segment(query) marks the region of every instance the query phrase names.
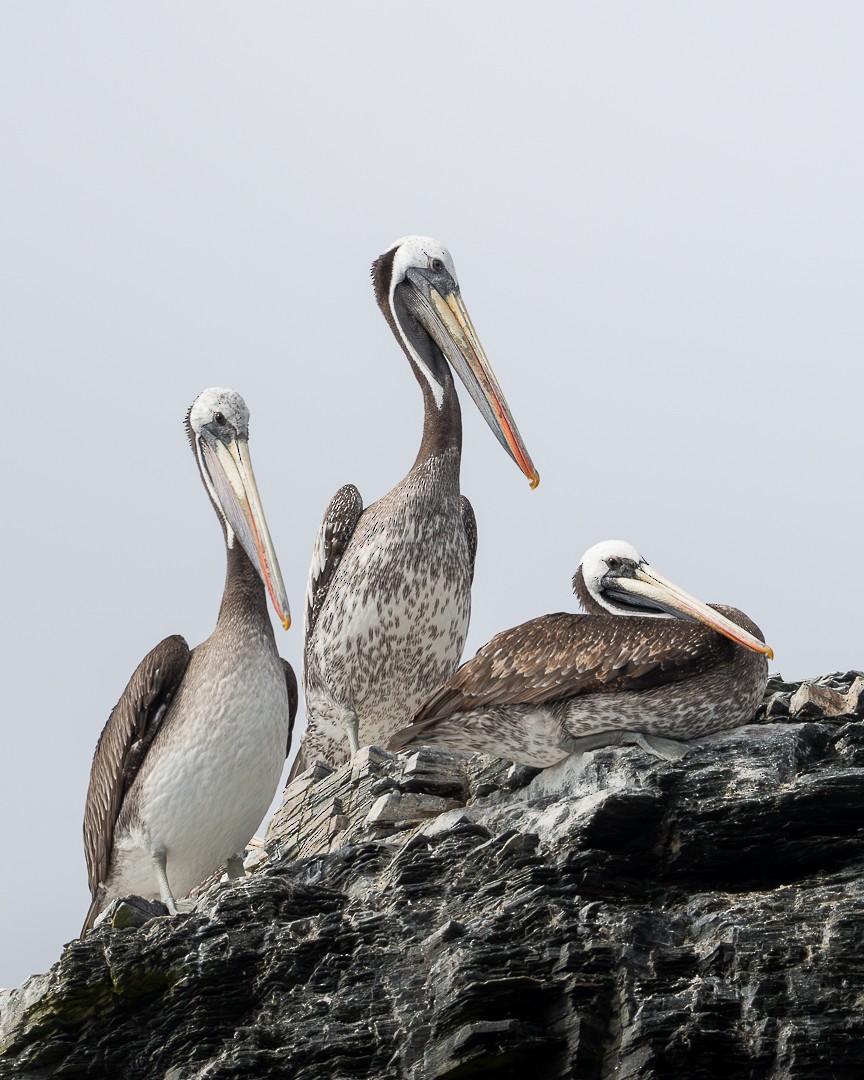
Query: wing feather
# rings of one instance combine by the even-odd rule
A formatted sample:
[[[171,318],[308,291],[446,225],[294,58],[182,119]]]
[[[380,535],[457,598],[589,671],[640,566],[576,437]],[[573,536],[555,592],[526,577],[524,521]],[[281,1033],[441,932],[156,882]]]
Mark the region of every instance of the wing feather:
[[[178,634],[165,639],[144,658],[133,674],[101,733],[92,762],[84,819],[84,842],[90,888],[94,899],[100,885],[106,880],[112,852],[114,828],[125,796],[139,770],[187,669],[191,653],[185,640]]]
[[[292,741],[292,735],[298,707],[299,696],[297,679],[292,667],[284,658],[280,658],[284,671],[288,695],[289,713],[289,721],[287,734],[286,759],[289,755]]]
[[[699,624],[669,619],[660,626],[657,619],[556,613],[539,618],[498,634],[421,706],[412,721],[412,727],[425,726],[455,713],[503,704],[540,704],[588,693],[608,693],[646,689],[693,677],[727,658],[734,645],[716,632]]]
[[[460,496],[460,508],[464,528],[468,545],[470,574],[470,583],[473,584],[478,538],[476,519],[472,506],[468,499],[464,496]]]
[[[363,501],[358,489],[352,483],[341,487],[331,501],[325,513],[314,547],[307,585],[304,630],[305,640],[309,640],[322,607],[331,581],[363,511]]]

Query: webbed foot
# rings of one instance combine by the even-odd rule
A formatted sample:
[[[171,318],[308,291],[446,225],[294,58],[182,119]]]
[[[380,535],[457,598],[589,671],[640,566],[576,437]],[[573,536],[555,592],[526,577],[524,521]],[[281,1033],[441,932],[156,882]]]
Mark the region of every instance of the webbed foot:
[[[690,744],[655,735],[631,731],[608,731],[580,737],[571,737],[562,740],[559,744],[568,754],[580,754],[606,746],[615,745],[630,745],[638,747],[650,755],[669,761],[678,761],[690,751]]]

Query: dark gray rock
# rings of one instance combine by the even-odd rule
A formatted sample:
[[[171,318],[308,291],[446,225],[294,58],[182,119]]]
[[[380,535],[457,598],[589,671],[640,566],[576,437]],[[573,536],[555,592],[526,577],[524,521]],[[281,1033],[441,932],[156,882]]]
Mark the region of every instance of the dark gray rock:
[[[681,762],[665,762],[634,748],[605,748],[539,773],[503,762],[428,751],[394,757],[372,747],[335,772],[319,770],[292,785],[245,882],[215,882],[197,898],[192,913],[126,927],[105,925],[68,947],[53,970],[0,997],[0,1077],[77,1077],[176,1080],[267,1077],[456,1080],[472,1077],[593,1078],[857,1078],[864,1075],[864,699],[856,672],[817,679],[813,693],[773,679],[755,725],[700,740]]]
[[[153,901],[137,896],[129,896],[112,900],[100,914],[95,922],[96,926],[108,925],[117,929],[142,926],[155,917],[168,916],[168,910],[166,905],[159,901]]]

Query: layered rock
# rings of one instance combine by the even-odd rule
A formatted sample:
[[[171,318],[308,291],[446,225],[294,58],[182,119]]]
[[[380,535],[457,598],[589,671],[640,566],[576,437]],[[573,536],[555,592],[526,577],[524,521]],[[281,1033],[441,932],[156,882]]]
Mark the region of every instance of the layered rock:
[[[577,1077],[603,1078],[698,1077],[847,1078],[864,1076],[864,680],[849,672],[806,687],[773,679],[755,724],[700,740],[680,762],[659,761],[636,748],[608,747],[543,771],[428,750],[394,757],[371,747],[337,771],[312,770],[289,788],[262,849],[252,850],[246,881],[211,883],[189,914],[162,918],[160,905],[119,904],[99,930],[69,945],[51,972],[0,998],[0,1076],[188,1079],[224,1077],[362,1078]]]

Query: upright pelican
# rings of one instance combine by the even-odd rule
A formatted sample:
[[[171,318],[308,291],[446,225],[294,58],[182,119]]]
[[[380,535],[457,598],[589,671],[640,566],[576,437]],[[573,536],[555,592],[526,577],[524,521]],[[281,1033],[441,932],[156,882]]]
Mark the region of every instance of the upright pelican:
[[[473,510],[459,489],[462,434],[460,409],[449,360],[499,441],[534,486],[540,481],[462,301],[453,260],[439,241],[414,235],[398,241],[372,265],[372,277],[377,303],[409,362],[424,396],[424,422],[421,446],[410,472],[387,495],[364,510],[359,490],[350,483],[339,490],[326,511],[314,549],[307,591],[304,678],[308,724],[292,777],[318,757],[337,766],[361,745],[383,742],[408,720],[419,703],[456,669],[468,626],[477,535]]]
[[[249,456],[247,407],[237,391],[215,387],[201,393],[187,413],[186,426],[202,480],[222,526],[227,552],[227,576],[215,631],[191,652],[182,636],[166,637],[138,666],[102,731],[93,759],[84,819],[84,842],[92,900],[82,935],[111,899],[129,893],[163,900],[173,915],[176,901],[226,862],[230,877],[243,877],[242,852],[272,801],[288,749],[297,705],[297,683],[291,667],[279,657],[268,613],[264,585],[286,630],[291,625],[287,597],[260,500]]]
[[[774,658],[758,627],[742,612],[730,607],[703,604],[654,570],[629,543],[606,540],[587,551],[573,579],[574,590],[588,614],[551,613],[498,634],[419,708],[410,725],[390,739],[391,751],[419,745],[439,745],[455,750],[486,753],[543,768],[572,753],[615,742],[633,742],[662,756],[678,757],[684,749],[669,740],[688,740],[751,721],[768,681],[767,658]]]

